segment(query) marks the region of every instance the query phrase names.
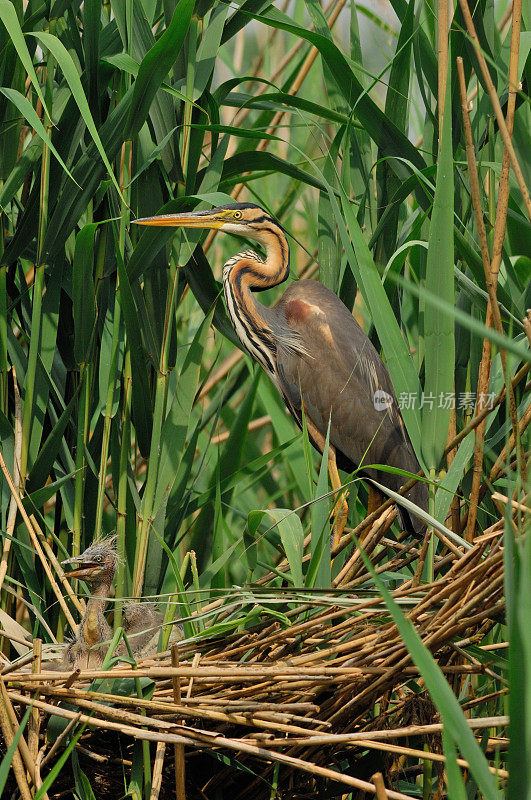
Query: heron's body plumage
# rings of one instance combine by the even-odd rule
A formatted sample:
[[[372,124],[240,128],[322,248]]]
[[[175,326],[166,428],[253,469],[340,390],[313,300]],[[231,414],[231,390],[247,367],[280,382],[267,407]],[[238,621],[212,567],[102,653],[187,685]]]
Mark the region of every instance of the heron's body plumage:
[[[376,350],[347,308],[331,290],[316,281],[302,280],[289,286],[276,308],[285,318],[287,323],[300,337],[307,356],[279,346],[277,354],[277,369],[282,392],[290,410],[300,424],[303,401],[305,411],[317,429],[326,434],[330,420],[330,443],[335,447],[338,466],[349,472],[360,466],[364,475],[397,492],[406,479],[402,476],[371,468],[370,464],[380,464],[397,468],[416,474],[420,468],[404,424],[388,372]],[[427,511],[428,495],[426,483],[417,483],[406,496]],[[408,520],[414,532],[422,530],[417,520]],[[315,359],[320,359],[320,377],[316,380]],[[383,407],[381,401],[386,398],[388,405]],[[321,353],[326,353],[326,361],[322,360]]]

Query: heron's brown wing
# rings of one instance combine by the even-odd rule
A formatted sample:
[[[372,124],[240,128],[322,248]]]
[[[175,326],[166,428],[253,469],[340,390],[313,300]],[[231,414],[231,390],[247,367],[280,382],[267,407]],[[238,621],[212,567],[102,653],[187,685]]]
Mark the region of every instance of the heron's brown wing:
[[[343,303],[324,286],[312,281],[299,281],[286,291],[277,309],[284,314],[287,325],[299,335],[303,352],[280,347],[277,356],[279,380],[288,404],[294,413],[300,413],[302,399],[307,413],[316,427],[325,435],[330,421],[330,441],[336,449],[341,464],[340,454],[354,466],[377,463],[397,467],[413,473],[418,472],[419,466],[403,422],[388,372],[375,349]],[[404,482],[403,478],[367,468],[365,473],[396,491]],[[427,495],[422,488],[410,499],[427,508]]]

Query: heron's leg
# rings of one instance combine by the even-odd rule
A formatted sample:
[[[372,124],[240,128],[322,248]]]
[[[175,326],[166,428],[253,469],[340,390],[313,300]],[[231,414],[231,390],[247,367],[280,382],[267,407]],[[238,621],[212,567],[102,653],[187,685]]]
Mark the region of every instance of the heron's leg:
[[[346,525],[348,513],[348,505],[346,501],[347,492],[345,490],[337,499],[331,515],[335,518],[332,532],[331,543],[332,550],[336,546],[343,532]],[[332,489],[336,492],[341,488],[342,484],[338,473],[335,448],[329,442],[328,453],[328,468]],[[323,454],[325,447],[326,439],[321,432],[314,424],[310,418],[305,407],[305,416],[308,433],[310,438],[319,451]]]
[[[332,515],[334,519],[331,541],[331,545],[332,551],[337,546],[345,528],[348,516],[347,491],[345,491],[339,495],[333,510]],[[332,446],[330,450],[332,457],[329,455],[328,466],[332,489],[337,490],[341,488],[341,481],[338,472],[336,460],[335,450]]]
[[[380,491],[369,482],[367,483],[368,489],[368,495],[367,516],[379,509],[380,506],[385,502],[386,498]],[[360,542],[362,542],[367,535],[370,529],[370,528],[360,533]]]
[[[367,515],[369,515],[375,511],[384,503],[386,499],[384,495],[375,487],[368,481],[368,502]]]

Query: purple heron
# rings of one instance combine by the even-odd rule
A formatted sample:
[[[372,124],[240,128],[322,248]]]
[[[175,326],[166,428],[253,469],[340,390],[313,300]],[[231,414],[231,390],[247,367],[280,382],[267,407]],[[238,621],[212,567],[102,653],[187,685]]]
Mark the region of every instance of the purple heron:
[[[364,465],[378,464],[391,466],[415,474],[420,468],[404,424],[388,372],[376,350],[347,308],[335,294],[316,280],[300,280],[290,285],[275,306],[267,307],[254,299],[252,294],[279,285],[289,277],[289,247],[284,230],[277,220],[259,206],[249,203],[235,203],[207,210],[163,215],[135,220],[141,225],[217,229],[257,241],[265,253],[263,257],[252,250],[244,250],[228,260],[223,269],[223,285],[227,309],[235,331],[244,347],[269,375],[298,424],[302,426],[303,408],[312,445],[323,452],[330,419],[329,464],[332,486],[336,491],[342,486],[336,467],[350,472],[361,466],[364,475],[397,492],[406,481],[402,476]],[[417,482],[405,496],[426,512],[428,505],[428,489],[425,483]],[[425,524],[403,509],[398,509],[402,523],[409,533],[421,535]],[[369,513],[381,504],[382,496],[369,482]],[[333,542],[334,547],[347,519],[344,513],[336,518]]]

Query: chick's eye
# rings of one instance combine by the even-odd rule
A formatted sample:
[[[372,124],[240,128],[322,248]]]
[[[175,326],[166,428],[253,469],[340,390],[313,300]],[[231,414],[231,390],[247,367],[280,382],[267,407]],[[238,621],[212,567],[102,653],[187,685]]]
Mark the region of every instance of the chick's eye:
[[[102,556],[96,556],[94,559],[95,562],[100,563],[104,560],[103,559]]]

